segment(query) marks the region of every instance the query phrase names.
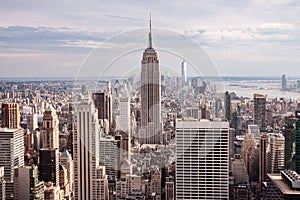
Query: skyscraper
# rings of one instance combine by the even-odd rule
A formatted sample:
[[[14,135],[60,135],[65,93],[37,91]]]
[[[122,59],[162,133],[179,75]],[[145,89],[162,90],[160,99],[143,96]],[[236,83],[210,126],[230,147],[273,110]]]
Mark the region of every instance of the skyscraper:
[[[253,115],[254,119],[254,124],[256,124],[260,126],[260,130],[263,131],[265,130],[266,126],[266,97],[264,95],[260,94],[254,94],[254,111]]]
[[[295,138],[296,142],[295,147],[295,168],[297,173],[300,174],[300,110],[298,110],[295,112],[296,120],[295,127],[296,131],[296,135]]]
[[[1,112],[2,110],[1,116],[2,114],[2,127],[5,128],[5,127],[8,128],[15,129],[20,127],[20,118],[19,105],[16,103],[3,103],[2,105]]]
[[[185,60],[183,62],[182,60],[181,67],[181,71],[182,83],[182,87],[184,87],[187,81],[187,68]]]
[[[225,94],[224,101],[225,115],[225,119],[229,121],[231,120],[231,99],[230,95],[228,91],[226,91]]]
[[[129,134],[130,134],[130,126],[131,122],[130,109],[130,101],[128,97],[124,98],[120,98],[119,101],[119,115],[116,116],[117,125],[117,129],[120,130],[122,130]]]
[[[45,182],[52,182],[55,186],[59,186],[59,149],[57,148],[44,148],[39,151],[39,165],[40,179],[44,181]]]
[[[6,199],[5,190],[6,192],[5,182],[6,182],[4,178],[4,167],[0,167],[0,199]]]
[[[108,87],[109,88],[107,92],[99,92],[93,93],[93,99],[95,107],[98,109],[98,118],[101,122],[104,125],[106,122],[109,129],[110,129],[112,125],[112,98],[110,94],[110,88]]]
[[[176,199],[209,199],[213,200],[220,199],[229,199],[229,177],[228,173],[229,169],[229,154],[228,145],[229,123],[224,121],[210,121],[205,119],[198,121],[177,121],[176,126],[176,155],[177,159],[176,164]]]
[[[96,171],[98,164],[99,147],[98,138],[99,133],[98,114],[97,110],[92,102],[89,98],[84,100],[76,105],[76,130],[74,131],[73,142],[74,171],[74,181],[75,200],[83,200],[96,199],[97,188],[96,179]]]
[[[44,182],[40,182],[38,178],[38,167],[36,166],[28,166],[26,167],[15,168],[14,171],[14,198],[17,199],[28,200],[32,199],[36,200],[40,200],[44,199]]]
[[[7,200],[14,199],[13,196],[13,190],[14,172],[14,168],[17,167],[23,167],[24,165],[24,143],[23,130],[21,129],[14,129],[0,128],[0,139],[1,143],[0,148],[0,166],[4,166],[4,178],[6,182],[6,198]]]
[[[59,121],[57,116],[56,111],[50,104],[45,111],[43,115],[43,121],[41,133],[42,135],[42,144],[43,148],[59,148],[59,130],[58,125],[59,127]]]
[[[287,89],[287,82],[286,75],[282,75],[282,91],[288,90]]]
[[[283,135],[279,133],[270,133],[269,136],[269,140],[267,156],[267,173],[280,173],[281,170],[284,170],[284,149],[285,139]]]
[[[161,144],[161,79],[159,63],[158,55],[155,49],[153,48],[152,44],[151,15],[150,17],[150,29],[148,39],[148,47],[145,49],[141,63],[141,128],[144,129],[144,133],[140,135],[140,143],[153,144]]]

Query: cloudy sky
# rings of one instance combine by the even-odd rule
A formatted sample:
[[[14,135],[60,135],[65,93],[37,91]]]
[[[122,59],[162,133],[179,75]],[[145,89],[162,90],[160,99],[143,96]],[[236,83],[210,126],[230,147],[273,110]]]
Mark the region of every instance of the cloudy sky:
[[[98,60],[94,61],[102,70],[110,62],[126,52],[128,56],[121,62],[114,62],[114,68],[105,75],[119,75],[130,68],[138,67],[143,49],[147,44],[147,35],[136,34],[136,30],[148,28],[149,13],[152,12],[154,42],[164,66],[173,65],[179,69],[181,56],[185,57],[195,65],[187,50],[192,48],[181,44],[180,38],[184,36],[195,43],[204,51],[214,64],[219,73],[225,76],[279,76],[283,74],[290,76],[300,76],[300,2],[296,0],[218,0],[204,1],[194,0],[190,1],[174,0],[150,0],[146,1],[136,0],[129,1],[121,0],[91,0],[83,1],[67,0],[63,1],[57,0],[46,1],[30,0],[2,0],[0,8],[0,77],[33,77],[37,76],[50,77],[60,76],[64,77],[77,76],[84,66],[89,65],[91,52],[97,52]],[[163,49],[175,52],[182,52],[174,62],[168,64],[168,56],[164,57]],[[160,30],[169,31],[171,35],[175,33],[181,37],[160,37]],[[94,67],[87,68],[83,76],[93,75]],[[173,45],[173,48],[160,41]],[[203,53],[201,50],[193,54]],[[208,64],[206,70],[211,70]]]

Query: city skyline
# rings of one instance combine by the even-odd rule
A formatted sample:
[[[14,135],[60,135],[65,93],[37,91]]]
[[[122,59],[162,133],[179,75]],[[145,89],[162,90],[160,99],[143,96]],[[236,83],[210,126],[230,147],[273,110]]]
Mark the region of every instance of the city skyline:
[[[241,2],[217,1],[208,3],[191,1],[184,3],[177,1],[170,3],[163,1],[158,3],[154,1],[146,2],[101,2],[91,1],[83,3],[59,2],[19,2],[17,7],[14,1],[3,3],[1,7],[0,34],[2,41],[0,45],[2,51],[0,55],[1,77],[52,77],[75,77],[82,63],[91,50],[101,44],[117,34],[128,32],[141,28],[145,28],[148,14],[151,10],[154,22],[154,29],[171,30],[191,39],[207,53],[222,75],[226,76],[247,75],[254,76],[264,74],[272,76],[279,76],[284,74],[288,76],[297,75],[296,68],[299,62],[299,36],[300,28],[298,20],[300,4],[296,1],[285,0],[268,2],[262,1],[245,1]],[[123,39],[117,43],[110,43],[112,51],[129,42],[143,42],[137,48],[144,46],[144,38],[137,38],[133,35]],[[179,40],[175,37],[169,39],[171,43]],[[173,68],[180,68],[180,62]],[[126,62],[131,70],[131,62]],[[161,54],[161,60],[164,61],[164,55]],[[112,70],[111,75],[119,71]],[[142,48],[138,53],[142,53]],[[190,71],[188,66],[188,76]]]

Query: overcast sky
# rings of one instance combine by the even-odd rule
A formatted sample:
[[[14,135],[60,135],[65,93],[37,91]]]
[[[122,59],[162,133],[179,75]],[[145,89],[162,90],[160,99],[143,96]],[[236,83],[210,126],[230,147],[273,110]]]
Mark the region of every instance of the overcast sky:
[[[46,1],[32,0],[1,0],[0,12],[0,77],[29,77],[42,76],[46,77],[67,76],[76,76],[89,59],[88,55],[94,48],[99,47],[102,51],[96,51],[99,56],[97,62],[100,68],[106,66],[101,66],[102,60],[101,55],[105,55],[105,58],[114,59],[120,54],[129,52],[123,62],[116,62],[113,70],[109,70],[108,75],[119,75],[129,69],[138,68],[143,51],[142,47],[147,45],[147,35],[136,34],[135,30],[148,27],[149,13],[152,12],[154,45],[160,56],[161,63],[167,67],[171,65],[179,69],[181,56],[186,57],[192,64],[197,65],[186,51],[191,47],[181,45],[180,37],[161,37],[161,30],[169,30],[171,35],[185,36],[203,49],[222,75],[227,76],[280,76],[284,73],[288,76],[300,76],[300,2],[296,0],[213,0],[209,1],[155,0],[142,1],[138,0],[127,1],[123,0],[93,0],[83,1],[67,0],[63,1],[57,0]],[[173,59],[174,63],[167,63],[168,58],[161,49],[166,49],[179,54],[178,59]],[[94,68],[87,68],[88,72],[81,75],[92,75]],[[174,48],[166,45],[166,39],[168,44],[172,44]],[[128,47],[121,51],[123,45]],[[210,71],[210,65],[206,66]],[[174,50],[175,45],[178,51]]]

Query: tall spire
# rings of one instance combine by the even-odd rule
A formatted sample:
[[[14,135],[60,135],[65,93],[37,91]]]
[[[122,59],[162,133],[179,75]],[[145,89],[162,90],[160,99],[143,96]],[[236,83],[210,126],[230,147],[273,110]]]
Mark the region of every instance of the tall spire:
[[[152,48],[152,25],[151,12],[150,14],[150,25],[149,36],[148,41],[149,39],[148,44],[149,45],[148,48]]]

